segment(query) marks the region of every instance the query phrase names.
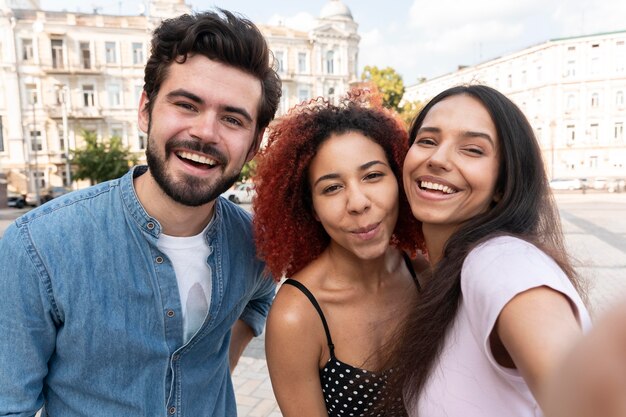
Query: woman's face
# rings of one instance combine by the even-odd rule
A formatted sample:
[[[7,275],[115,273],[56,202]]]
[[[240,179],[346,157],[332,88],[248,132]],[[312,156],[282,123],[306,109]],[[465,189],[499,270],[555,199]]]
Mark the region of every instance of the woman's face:
[[[463,94],[449,97],[439,102],[429,110],[405,159],[403,170],[403,183],[414,216],[423,223],[425,235],[435,228],[440,232],[451,234],[463,223],[477,215],[486,211],[495,198],[495,188],[499,167],[499,141],[494,124],[488,111],[480,101],[468,95]]]
[[[315,215],[331,238],[330,247],[347,251],[361,259],[373,259],[385,254],[398,217],[399,193],[398,182],[389,164],[383,148],[372,140],[357,132],[349,132],[338,135],[333,135],[320,146],[309,168],[309,178]]]

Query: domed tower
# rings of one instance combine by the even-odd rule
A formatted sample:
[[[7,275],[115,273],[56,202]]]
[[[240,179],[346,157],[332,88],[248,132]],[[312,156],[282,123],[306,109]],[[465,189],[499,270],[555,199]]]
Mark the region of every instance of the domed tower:
[[[314,56],[320,68],[320,73],[324,75],[323,90],[322,95],[332,99],[342,95],[349,90],[350,84],[357,81],[358,50],[360,37],[357,33],[358,25],[354,20],[350,9],[340,0],[330,0],[322,7],[316,26],[311,33],[311,37],[314,41]]]

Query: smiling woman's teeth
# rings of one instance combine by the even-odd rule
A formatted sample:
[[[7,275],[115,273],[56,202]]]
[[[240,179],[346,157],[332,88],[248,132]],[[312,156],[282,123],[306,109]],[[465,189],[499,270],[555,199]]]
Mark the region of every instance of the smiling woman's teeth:
[[[425,181],[421,181],[419,186],[423,189],[427,189],[440,191],[447,194],[451,194],[455,192],[454,190],[447,186],[442,184]]]
[[[193,153],[187,152],[178,152],[177,155],[182,158],[190,160],[194,162],[208,165],[212,166],[216,163],[215,161],[204,156]]]

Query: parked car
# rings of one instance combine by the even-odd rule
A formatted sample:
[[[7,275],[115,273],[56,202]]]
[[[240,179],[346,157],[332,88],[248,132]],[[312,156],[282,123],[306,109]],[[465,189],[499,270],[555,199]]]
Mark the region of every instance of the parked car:
[[[24,197],[19,195],[9,194],[7,197],[7,206],[20,209],[26,206],[26,202]]]
[[[40,199],[37,203],[36,192],[27,193],[25,201],[27,205],[32,206],[37,206],[45,203],[51,200],[72,191],[62,186],[54,186],[43,189],[41,189],[39,193]]]
[[[246,203],[251,203],[253,198],[257,194],[254,188],[254,184],[250,183],[242,183],[237,185],[236,185],[222,194],[223,197],[237,204]]]
[[[596,177],[593,181],[593,189],[598,190],[603,190],[607,188],[608,184],[608,179],[603,177]]]
[[[559,179],[554,179],[550,181],[550,188],[554,190],[578,190],[582,188],[582,183],[580,179],[573,179],[557,178]]]

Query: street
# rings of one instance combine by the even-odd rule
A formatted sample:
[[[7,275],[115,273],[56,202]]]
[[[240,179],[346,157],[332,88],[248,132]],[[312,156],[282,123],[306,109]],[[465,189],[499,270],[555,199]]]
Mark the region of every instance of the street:
[[[626,297],[626,194],[564,192],[555,195],[562,219],[563,229],[567,246],[575,260],[575,265],[588,287],[591,314],[596,317],[616,302]],[[253,341],[245,351],[233,376],[240,417],[281,417],[275,401],[264,358],[263,335]],[[0,213],[0,237],[13,219],[26,210],[2,209]],[[243,207],[249,210],[249,204]]]

